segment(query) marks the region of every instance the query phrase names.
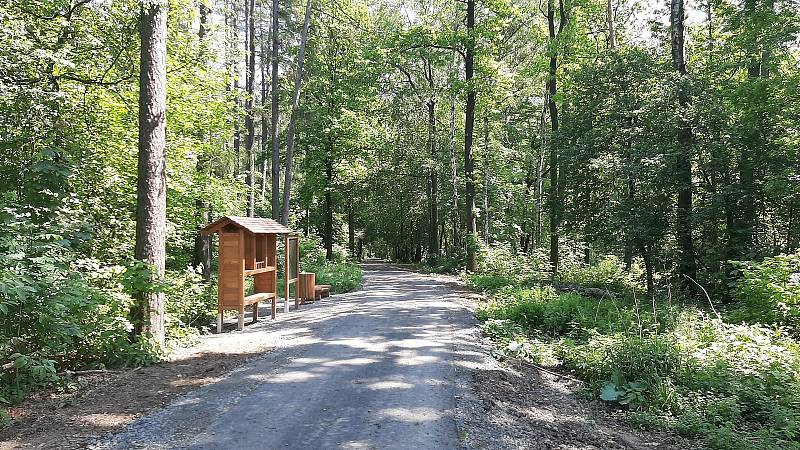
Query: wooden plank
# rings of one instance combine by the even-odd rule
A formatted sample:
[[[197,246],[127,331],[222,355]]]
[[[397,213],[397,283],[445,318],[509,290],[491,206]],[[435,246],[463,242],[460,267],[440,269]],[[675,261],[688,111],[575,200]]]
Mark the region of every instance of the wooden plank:
[[[289,306],[288,302],[289,296],[289,288],[290,286],[288,274],[289,274],[288,259],[288,242],[289,236],[285,234],[284,239],[284,258],[285,262],[284,266],[285,272],[285,285],[284,308],[285,312],[289,312]],[[297,308],[298,304],[295,301],[295,307]]]
[[[249,276],[250,275],[254,275],[268,272],[272,272],[276,271],[276,267],[272,266],[267,266],[267,267],[249,270],[249,269],[244,271],[244,274]]]

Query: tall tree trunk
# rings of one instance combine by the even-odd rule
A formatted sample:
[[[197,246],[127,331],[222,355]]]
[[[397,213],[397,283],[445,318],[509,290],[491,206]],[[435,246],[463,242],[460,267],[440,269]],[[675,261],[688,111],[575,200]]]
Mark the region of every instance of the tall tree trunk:
[[[272,36],[271,61],[272,65],[271,72],[271,132],[272,154],[272,165],[271,169],[272,181],[272,190],[271,215],[273,220],[279,220],[280,210],[280,151],[278,137],[279,105],[278,76],[278,56],[279,34],[278,23],[279,5],[279,0],[273,0],[272,5]]]
[[[202,266],[202,277],[205,282],[210,281],[211,271],[211,260],[212,256],[211,247],[211,236],[204,236],[198,230],[195,235],[194,244],[193,260],[192,262],[195,267]],[[211,221],[210,207],[199,197],[195,199],[195,218],[200,228]],[[204,45],[206,33],[207,14],[208,10],[204,3],[199,3],[199,17],[200,21],[198,35],[201,46]],[[199,155],[196,164],[196,170],[197,174],[203,174],[206,170],[206,161],[204,155]],[[203,139],[205,135],[201,135],[200,138]]]
[[[324,198],[325,200],[325,213],[324,236],[324,244],[326,251],[326,259],[331,262],[334,258],[332,249],[333,243],[333,208],[332,189],[333,167],[333,162],[330,154],[331,150],[330,147],[326,153],[325,162],[325,169],[326,181]]]
[[[654,272],[655,270],[653,266],[652,256],[651,255],[647,248],[641,240],[639,240],[638,244],[640,252],[642,256],[645,265],[646,279],[647,292],[648,296],[652,298],[654,294]]]
[[[428,251],[428,257],[430,265],[436,265],[439,254],[438,198],[438,158],[436,132],[435,105],[436,105],[434,90],[435,86],[433,67],[431,62],[426,60],[427,72],[426,76],[431,94],[426,104],[428,117],[428,139],[429,151],[431,159],[431,167],[429,168],[428,191],[429,210]]]
[[[267,101],[267,91],[266,66],[270,64],[270,57],[267,52],[266,41],[262,35],[261,44],[261,56],[260,61],[261,83],[261,151],[262,155],[261,180],[261,199],[266,202],[267,169],[269,160],[268,155],[269,130],[266,111]]]
[[[455,151],[455,131],[456,109],[456,100],[455,95],[452,95],[450,100],[450,117],[449,138],[448,142],[449,148],[451,167],[452,199],[452,240],[453,246],[457,248],[460,244],[460,219],[458,211],[459,201],[457,178],[458,169],[456,152]]]
[[[355,232],[354,213],[353,200],[352,198],[348,204],[347,214],[348,234],[348,249],[349,255],[351,259],[355,259]]]
[[[239,72],[238,59],[235,55],[238,53],[237,48],[239,44],[238,23],[238,11],[236,7],[236,3],[234,0],[233,4],[231,17],[233,33],[233,45],[234,53],[232,67],[232,76],[234,100],[234,127],[233,146],[235,157],[234,176],[238,178],[241,164],[240,158],[241,148],[241,135],[240,112],[241,102],[239,84]]]
[[[249,4],[245,4],[245,19],[248,29],[246,41],[247,45],[246,78],[245,126],[247,134],[245,144],[247,164],[246,184],[248,188],[248,198],[247,215],[252,218],[255,213],[255,161],[253,147],[255,136],[254,108],[255,92],[255,13],[254,15],[255,0],[249,0]]]
[[[489,190],[489,122],[488,115],[485,115],[483,123],[484,138],[483,155],[483,203],[482,205],[483,209],[482,213],[483,217],[483,237],[484,243],[489,243],[489,200],[488,196]]]
[[[543,173],[544,159],[548,146],[546,125],[547,127],[547,112],[549,105],[548,95],[549,89],[546,88],[540,118],[540,133],[541,141],[536,163],[536,184],[535,193],[536,197],[535,206],[535,246],[538,247],[542,244],[542,218],[543,210],[544,182]]]
[[[475,0],[467,0],[467,41],[465,59],[465,80],[468,88],[465,111],[465,136],[464,159],[466,184],[465,195],[465,214],[467,233],[466,270],[471,271],[476,271],[476,250],[477,244],[476,225],[474,213],[475,203],[474,166],[472,151],[476,95],[475,87],[472,82],[474,71],[475,38],[474,34],[475,20]]]
[[[548,107],[551,124],[551,131],[549,163],[550,178],[549,195],[550,243],[550,261],[551,271],[554,277],[558,272],[559,256],[559,233],[560,223],[558,198],[559,191],[558,187],[559,179],[559,160],[557,146],[557,135],[559,126],[558,109],[555,100],[557,92],[556,76],[558,52],[556,48],[556,38],[562,31],[566,23],[566,16],[563,4],[563,0],[559,0],[559,17],[558,32],[556,32],[554,0],[549,0],[547,7],[547,18],[550,43],[550,56],[547,85],[548,89]]]
[[[684,41],[684,19],[685,13],[683,0],[671,0],[670,18],[671,22],[671,50],[673,66],[681,77],[678,95],[680,109],[677,140],[679,145],[676,161],[677,195],[676,226],[676,234],[679,258],[678,270],[682,283],[687,290],[694,291],[694,282],[697,278],[695,256],[692,233],[692,136],[690,125],[684,118],[688,110],[689,96],[686,84],[688,80],[685,58]]]
[[[616,49],[616,31],[614,13],[613,4],[613,0],[607,0],[606,15],[606,19],[608,31],[608,49]]]
[[[140,59],[139,134],[135,258],[148,264],[152,267],[151,281],[155,282],[163,278],[165,269],[166,189],[166,97],[167,80],[166,73],[167,6],[166,1],[152,1],[142,5],[140,25],[141,50]],[[134,314],[134,335],[148,333],[160,345],[164,345],[164,294],[160,292],[141,292],[137,295],[138,307]]]
[[[312,0],[307,0],[305,10],[304,22],[301,34],[300,46],[298,52],[291,111],[290,120],[287,133],[287,149],[282,211],[281,218],[281,224],[288,225],[289,212],[290,208],[291,191],[294,149],[295,143],[295,133],[299,104],[303,73],[303,67],[305,51],[311,15]]]

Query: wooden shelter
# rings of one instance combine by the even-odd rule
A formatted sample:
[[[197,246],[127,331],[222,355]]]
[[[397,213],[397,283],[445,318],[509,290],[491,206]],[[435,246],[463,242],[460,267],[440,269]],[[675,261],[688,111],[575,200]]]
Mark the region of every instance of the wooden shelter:
[[[277,243],[278,235],[283,235],[285,246],[285,285],[284,308],[288,311],[289,288],[291,284],[297,283],[299,268],[299,237],[288,228],[273,220],[261,218],[226,216],[204,227],[200,232],[204,235],[219,234],[218,314],[217,321],[217,330],[221,333],[224,310],[236,310],[238,314],[238,329],[243,330],[245,306],[252,305],[254,322],[258,319],[258,303],[264,301],[271,301],[272,318],[275,319],[277,304]],[[246,279],[249,275],[253,277],[253,294],[246,296]],[[298,304],[297,288],[295,289],[295,308]]]

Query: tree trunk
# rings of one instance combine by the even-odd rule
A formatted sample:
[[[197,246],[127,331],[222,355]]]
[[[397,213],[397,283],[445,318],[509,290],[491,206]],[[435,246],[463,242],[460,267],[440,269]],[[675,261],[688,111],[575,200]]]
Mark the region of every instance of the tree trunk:
[[[671,50],[673,66],[681,76],[678,96],[680,109],[677,140],[679,145],[676,162],[677,194],[676,227],[676,234],[679,257],[678,271],[684,288],[691,292],[694,292],[694,283],[686,278],[697,279],[692,232],[692,154],[691,150],[692,136],[690,125],[684,118],[688,109],[689,97],[686,84],[688,78],[684,54],[684,5],[683,0],[671,0],[670,18],[671,22]]]
[[[639,240],[639,249],[643,259],[645,265],[646,279],[647,292],[648,296],[652,298],[654,294],[654,269],[653,265],[652,258],[646,246]]]
[[[192,263],[194,267],[202,266],[202,277],[205,282],[210,281],[211,271],[211,236],[204,236],[198,230],[195,235],[194,244],[193,259]],[[195,218],[197,223],[200,228],[205,224],[211,221],[210,209],[200,197],[195,199]],[[206,33],[207,9],[204,3],[199,3],[199,17],[200,21],[198,35],[199,40],[201,45],[203,45]],[[206,165],[205,156],[199,155],[197,160],[196,171],[199,174],[203,174],[206,170]],[[204,139],[203,134],[199,138]]]
[[[548,96],[548,90],[546,87],[545,91],[540,120],[540,128],[541,144],[537,155],[536,168],[536,184],[535,193],[536,197],[535,206],[535,245],[538,249],[542,242],[542,223],[544,187],[543,171],[544,159],[548,145],[546,128],[547,124],[547,110],[549,105]]]
[[[608,32],[608,48],[612,50],[616,48],[616,32],[614,15],[613,4],[613,0],[607,0],[606,17]]]
[[[165,1],[153,2],[141,6],[140,33],[141,43],[139,109],[139,134],[135,258],[149,264],[152,270],[151,281],[156,282],[163,278],[165,269],[166,187],[166,100],[167,77],[166,73],[167,5]],[[134,314],[134,335],[149,334],[160,345],[164,345],[164,294],[160,292],[141,292],[137,295],[138,307]]]
[[[477,244],[476,225],[474,213],[475,197],[475,188],[473,176],[474,168],[474,160],[472,154],[473,135],[476,98],[476,92],[472,82],[474,70],[474,62],[475,40],[474,32],[475,22],[475,0],[467,0],[467,41],[465,59],[465,80],[468,88],[465,112],[465,136],[464,159],[466,184],[465,195],[465,212],[467,235],[466,270],[472,272],[476,271],[476,250]]]
[[[267,100],[266,66],[270,64],[270,55],[267,53],[266,42],[262,35],[261,44],[261,56],[260,61],[261,83],[261,150],[262,156],[261,181],[261,198],[266,203],[267,168],[269,159],[268,154],[269,130],[266,112]]]
[[[348,205],[347,215],[348,229],[348,249],[350,258],[353,259],[355,258],[355,229],[354,218],[353,201],[352,198]]]
[[[239,52],[235,49],[238,47],[238,13],[235,1],[233,4],[233,13],[231,18],[232,22],[233,36],[233,55],[232,71],[234,103],[234,128],[233,147],[235,156],[234,173],[235,178],[239,176],[240,164],[241,140],[240,107],[239,80],[238,58],[235,55]]]
[[[436,103],[434,93],[435,84],[433,76],[433,65],[430,61],[426,61],[427,71],[426,77],[428,81],[431,92],[431,97],[427,100],[428,126],[428,142],[431,161],[431,166],[429,169],[428,192],[429,209],[428,252],[428,262],[432,265],[436,264],[439,256],[438,197],[438,160],[436,136],[436,131],[435,108]]]
[[[556,75],[558,54],[555,45],[556,38],[561,32],[566,23],[566,19],[562,0],[559,0],[559,7],[560,17],[557,34],[555,22],[554,0],[549,0],[547,7],[547,17],[549,36],[551,44],[548,77],[548,106],[551,124],[551,133],[549,163],[550,178],[549,195],[550,243],[550,260],[551,272],[554,277],[558,273],[559,253],[559,222],[558,203],[559,161],[557,147],[557,135],[559,126],[557,106],[555,100],[557,90]]]
[[[326,251],[326,259],[330,261],[334,260],[332,247],[333,245],[333,211],[332,188],[333,164],[329,150],[326,155],[325,164],[326,177],[325,194],[325,214],[324,237],[324,244]]]
[[[455,95],[451,96],[450,112],[449,145],[449,149],[451,164],[452,200],[453,200],[452,209],[452,239],[453,247],[457,248],[460,244],[459,232],[460,228],[460,219],[458,211],[459,203],[458,198],[457,173],[458,171],[457,158],[455,150],[455,131],[456,109],[456,100]]]
[[[484,118],[483,129],[484,127],[483,165],[483,212],[483,241],[488,244],[489,240],[489,200],[488,196],[489,192],[489,120],[487,114]]]
[[[254,107],[255,85],[255,16],[254,12],[255,4],[255,0],[249,0],[249,4],[245,4],[245,20],[247,24],[248,31],[246,40],[247,44],[246,81],[245,126],[247,134],[245,144],[245,148],[248,167],[247,166],[246,183],[248,190],[248,197],[247,216],[254,217],[255,211],[255,162],[253,148],[255,136]]]
[[[279,0],[273,0],[272,5],[272,36],[271,61],[272,65],[271,72],[271,127],[272,161],[271,173],[272,179],[272,188],[271,215],[273,220],[279,220],[280,210],[280,151],[278,137],[279,105],[278,76],[278,66],[279,24],[278,20],[279,8]]]
[[[312,0],[307,0],[306,3],[304,22],[301,34],[300,46],[298,52],[291,112],[287,135],[287,149],[285,175],[281,221],[282,225],[288,225],[288,220],[290,207],[293,161],[295,141],[295,133],[299,104],[303,72],[303,65],[309,25],[310,25]]]

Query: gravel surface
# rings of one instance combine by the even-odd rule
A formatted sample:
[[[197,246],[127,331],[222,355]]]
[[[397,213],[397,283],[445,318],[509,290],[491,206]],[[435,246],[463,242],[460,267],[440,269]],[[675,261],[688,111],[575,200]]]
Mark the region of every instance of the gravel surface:
[[[236,370],[223,380],[192,392],[158,412],[135,421],[120,433],[95,445],[95,449],[170,448],[212,449],[234,447],[239,449],[274,448],[318,449],[339,448],[408,448],[431,449],[461,447],[454,408],[458,392],[470,384],[458,380],[466,373],[460,365],[479,356],[461,350],[456,342],[475,327],[469,308],[455,301],[459,296],[436,281],[413,273],[381,266],[367,265],[362,291],[334,297],[323,306],[302,311],[284,322],[274,350],[265,357]]]

